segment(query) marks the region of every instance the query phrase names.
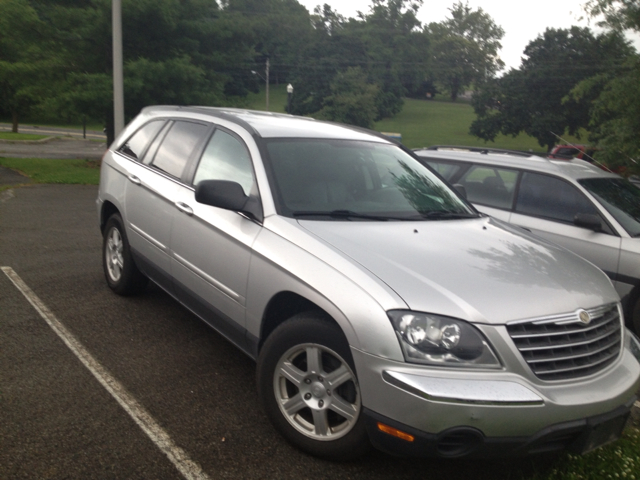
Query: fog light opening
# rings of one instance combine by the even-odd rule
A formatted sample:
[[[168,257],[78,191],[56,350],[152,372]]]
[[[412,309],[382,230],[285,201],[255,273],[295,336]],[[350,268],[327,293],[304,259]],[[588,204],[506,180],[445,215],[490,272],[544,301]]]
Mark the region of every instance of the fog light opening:
[[[440,456],[449,458],[460,457],[469,454],[484,443],[484,437],[482,433],[474,428],[466,427],[458,427],[446,431],[440,434],[437,446],[437,451]]]
[[[379,422],[378,421],[377,426],[379,430],[389,435],[399,438],[408,442],[414,442],[415,437],[411,435],[389,426]]]

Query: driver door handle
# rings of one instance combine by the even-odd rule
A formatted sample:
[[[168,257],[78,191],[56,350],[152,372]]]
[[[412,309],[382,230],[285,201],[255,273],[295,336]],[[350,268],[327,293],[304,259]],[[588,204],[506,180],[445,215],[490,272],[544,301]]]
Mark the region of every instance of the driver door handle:
[[[142,182],[141,181],[138,177],[132,174],[128,176],[128,179],[133,183],[137,185],[141,185]]]
[[[193,209],[188,205],[182,202],[175,202],[175,206],[182,212],[190,216],[193,215]]]

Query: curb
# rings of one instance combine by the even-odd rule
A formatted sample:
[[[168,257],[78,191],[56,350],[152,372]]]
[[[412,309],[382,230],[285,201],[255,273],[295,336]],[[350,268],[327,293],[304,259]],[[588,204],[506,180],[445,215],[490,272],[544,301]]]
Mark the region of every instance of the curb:
[[[50,136],[39,140],[10,140],[0,139],[0,144],[21,144],[25,145],[32,144],[40,144],[47,143],[59,137]]]

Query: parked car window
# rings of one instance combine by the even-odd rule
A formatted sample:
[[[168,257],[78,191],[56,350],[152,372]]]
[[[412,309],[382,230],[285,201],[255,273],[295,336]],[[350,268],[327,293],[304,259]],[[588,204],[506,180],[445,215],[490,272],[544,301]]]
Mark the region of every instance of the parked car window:
[[[424,161],[444,178],[447,180],[451,180],[463,167],[460,165],[454,164],[447,162],[443,162],[431,159],[423,158]]]
[[[211,138],[204,152],[197,169],[193,183],[197,185],[201,180],[227,180],[239,183],[242,187],[246,195],[250,194],[254,182],[254,178],[251,159],[245,145],[238,139],[225,131],[218,129]]]
[[[513,198],[518,171],[486,166],[475,165],[457,182],[465,187],[468,200],[475,203],[500,208],[510,209],[513,204]]]
[[[605,208],[625,229],[629,235],[636,237],[640,236],[640,188],[621,178],[594,178],[579,180],[579,183],[591,193]]]
[[[597,209],[585,196],[569,183],[554,177],[526,172],[523,176],[520,187],[516,207],[517,212],[551,219],[569,223],[573,223],[576,214],[580,213],[589,214],[598,214]]]
[[[189,158],[200,141],[204,136],[208,128],[206,125],[190,122],[176,121],[170,129],[159,148],[153,160],[152,165],[157,168],[167,173],[176,177],[180,177]]]
[[[164,123],[164,120],[156,120],[148,123],[142,127],[120,147],[119,151],[128,156],[135,159],[141,159],[148,145],[155,137]]]

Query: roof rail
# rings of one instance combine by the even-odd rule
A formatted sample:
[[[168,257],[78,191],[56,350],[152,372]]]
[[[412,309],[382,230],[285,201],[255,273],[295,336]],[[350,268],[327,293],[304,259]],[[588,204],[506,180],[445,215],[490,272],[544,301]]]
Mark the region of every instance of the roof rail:
[[[494,153],[501,154],[506,154],[523,157],[530,157],[534,155],[529,153],[513,150],[502,149],[483,147],[455,146],[456,145],[435,145],[427,148],[415,149],[418,150],[462,150],[484,154]]]

